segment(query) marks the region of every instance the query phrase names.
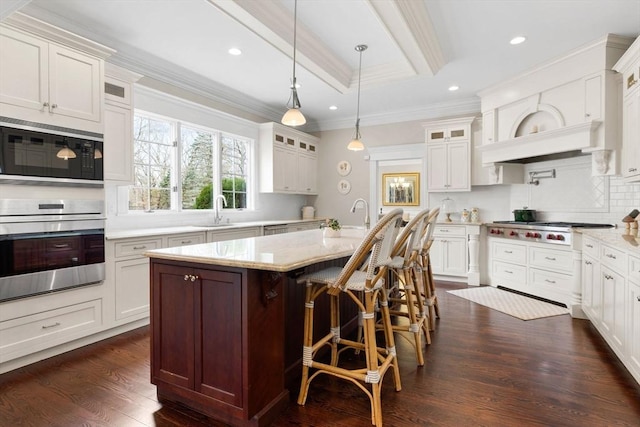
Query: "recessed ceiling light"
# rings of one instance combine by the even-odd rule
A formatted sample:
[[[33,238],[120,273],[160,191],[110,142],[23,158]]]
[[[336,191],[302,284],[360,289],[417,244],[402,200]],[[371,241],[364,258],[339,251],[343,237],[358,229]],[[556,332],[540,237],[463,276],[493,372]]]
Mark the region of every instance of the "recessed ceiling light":
[[[237,56],[242,54],[242,51],[240,49],[236,48],[230,48],[228,51],[228,53],[232,55]]]
[[[523,43],[526,39],[526,37],[522,36],[517,36],[510,40],[510,44],[513,45],[517,45]]]
[[[333,105],[332,105],[328,108],[331,110],[337,110],[338,108],[337,106]]]
[[[449,87],[448,90],[451,91],[457,91],[459,88],[459,86],[455,85],[453,85]]]

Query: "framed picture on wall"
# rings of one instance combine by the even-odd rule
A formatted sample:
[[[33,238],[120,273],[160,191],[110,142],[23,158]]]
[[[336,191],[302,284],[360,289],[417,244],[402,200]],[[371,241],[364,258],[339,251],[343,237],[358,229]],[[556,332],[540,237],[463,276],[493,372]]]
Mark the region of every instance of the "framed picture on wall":
[[[382,198],[384,206],[420,206],[419,196],[420,198],[420,173],[388,173],[382,175]]]

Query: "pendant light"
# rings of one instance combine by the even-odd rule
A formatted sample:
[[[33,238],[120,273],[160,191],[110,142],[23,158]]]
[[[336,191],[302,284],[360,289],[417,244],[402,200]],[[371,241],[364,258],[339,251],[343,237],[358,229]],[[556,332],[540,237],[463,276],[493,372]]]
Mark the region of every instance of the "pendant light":
[[[301,106],[297,93],[295,69],[296,67],[296,42],[297,0],[294,1],[294,15],[293,48],[293,72],[291,90],[291,95],[292,107],[283,115],[281,123],[290,126],[299,126],[306,123],[306,119],[300,110]]]
[[[359,65],[358,82],[357,105],[356,123],[355,128],[355,133],[353,138],[348,144],[347,148],[352,151],[359,151],[364,150],[364,145],[361,141],[361,135],[359,129],[359,124],[360,120],[359,116],[360,96],[361,73],[362,59],[362,52],[366,50],[369,47],[366,45],[356,45],[355,50],[360,53]]]
[[[69,148],[66,138],[64,138],[63,137],[64,147],[59,150],[56,154],[56,157],[59,158],[66,160],[76,158],[76,155],[74,151]]]

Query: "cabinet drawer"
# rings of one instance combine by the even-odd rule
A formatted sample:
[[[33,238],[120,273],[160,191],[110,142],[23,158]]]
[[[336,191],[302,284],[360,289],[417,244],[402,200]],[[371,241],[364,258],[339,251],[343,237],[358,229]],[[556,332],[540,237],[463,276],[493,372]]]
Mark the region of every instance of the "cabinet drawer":
[[[180,235],[175,235],[168,238],[168,247],[175,247],[205,243],[206,239],[206,232],[200,233],[191,233]]]
[[[639,284],[640,284],[640,258],[633,256],[630,255],[628,259],[629,259],[629,279],[634,281]]]
[[[0,322],[0,363],[62,343],[84,336],[89,331],[100,327],[102,322],[101,301],[98,299],[27,316]]]
[[[516,265],[493,260],[492,265],[492,277],[496,279],[500,282],[508,286],[512,283],[525,284],[526,282],[526,275],[527,270],[525,266]]]
[[[610,247],[606,245],[601,245],[600,252],[600,259],[603,264],[607,265],[617,272],[620,273],[626,273],[627,264],[626,257],[625,253],[617,249]]]
[[[115,257],[126,257],[140,255],[149,250],[157,249],[161,247],[161,239],[152,239],[124,241],[115,243]]]
[[[600,251],[600,245],[597,240],[587,236],[583,236],[583,241],[582,248],[582,252],[596,259],[599,257]]]
[[[530,268],[529,273],[529,285],[539,290],[544,289],[551,291],[549,292],[545,292],[546,295],[553,295],[553,293],[565,293],[567,296],[571,294],[573,284],[572,275],[548,271],[535,268]]]
[[[523,264],[527,263],[526,262],[526,246],[517,244],[503,242],[501,241],[493,241],[491,244],[491,254],[494,259]]]
[[[531,266],[550,269],[557,271],[571,273],[573,270],[572,252],[545,248],[531,247],[529,250],[529,262]]]
[[[434,231],[434,235],[442,237],[451,236],[466,236],[466,230],[464,226],[448,226],[436,225]]]

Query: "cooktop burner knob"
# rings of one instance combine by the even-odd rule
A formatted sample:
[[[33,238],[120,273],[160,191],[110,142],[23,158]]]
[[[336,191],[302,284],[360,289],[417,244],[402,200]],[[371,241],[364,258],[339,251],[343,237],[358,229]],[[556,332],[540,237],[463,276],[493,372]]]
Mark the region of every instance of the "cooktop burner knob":
[[[516,236],[519,234],[515,231],[512,231],[508,234],[511,236]]]
[[[565,239],[563,235],[557,235],[556,239],[560,241],[564,241]]]
[[[525,237],[529,238],[533,236],[534,235],[530,232],[527,232],[525,235]]]
[[[535,234],[534,232],[532,237],[536,238],[540,238],[541,236],[541,234],[536,232]]]
[[[556,236],[552,234],[548,234],[547,237],[548,240],[555,240],[556,238]]]

